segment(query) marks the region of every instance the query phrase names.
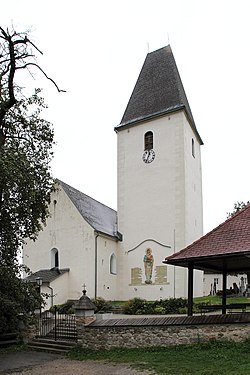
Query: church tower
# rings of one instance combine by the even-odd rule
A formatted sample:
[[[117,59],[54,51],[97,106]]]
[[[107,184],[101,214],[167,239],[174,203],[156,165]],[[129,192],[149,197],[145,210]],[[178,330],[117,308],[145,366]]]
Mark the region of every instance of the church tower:
[[[170,46],[166,46],[147,55],[143,66],[120,124],[116,128],[118,147],[118,230],[123,236],[123,241],[119,243],[118,269],[119,291],[119,299],[124,300],[136,297],[152,300],[163,298],[187,296],[187,274],[185,269],[162,264],[165,257],[178,251],[202,236],[203,232],[202,211],[202,184],[200,147],[203,143],[197,130]],[[202,295],[202,273],[197,271],[194,280],[194,295]]]

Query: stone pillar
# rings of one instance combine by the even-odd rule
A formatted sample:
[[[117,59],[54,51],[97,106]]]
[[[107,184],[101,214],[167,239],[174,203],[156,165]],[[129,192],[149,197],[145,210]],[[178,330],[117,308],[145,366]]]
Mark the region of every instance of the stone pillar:
[[[88,325],[95,321],[95,315],[94,313],[96,309],[95,305],[86,294],[86,290],[84,288],[83,292],[83,296],[76,302],[74,306],[76,318],[77,326],[78,324],[83,325]]]

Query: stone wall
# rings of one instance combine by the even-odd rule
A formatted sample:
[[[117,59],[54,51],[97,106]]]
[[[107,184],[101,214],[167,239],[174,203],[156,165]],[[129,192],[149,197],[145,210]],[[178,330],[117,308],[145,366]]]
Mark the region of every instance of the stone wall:
[[[128,326],[124,327],[96,326],[86,326],[78,324],[78,344],[84,348],[95,349],[109,349],[114,347],[133,348],[144,347],[163,346],[198,343],[216,340],[221,341],[242,341],[249,337],[250,337],[250,323],[244,324],[222,324],[197,325],[163,326]]]

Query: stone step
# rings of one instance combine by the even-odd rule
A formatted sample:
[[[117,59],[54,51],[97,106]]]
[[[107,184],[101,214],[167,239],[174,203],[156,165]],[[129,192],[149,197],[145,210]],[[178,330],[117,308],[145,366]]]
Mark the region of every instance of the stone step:
[[[28,343],[28,347],[31,349],[41,351],[46,351],[55,353],[64,354],[71,350],[72,348],[76,346],[76,342],[74,341],[57,340],[57,341],[52,340],[44,338],[38,338],[34,339]]]
[[[77,335],[77,333],[76,329],[69,329],[61,327],[57,327],[57,335],[58,339],[64,339],[69,340],[76,339]],[[55,329],[52,329],[51,331],[47,333],[46,337],[53,337],[54,339],[55,333]]]
[[[59,341],[60,340],[65,340],[65,341],[67,340],[71,342],[74,341],[76,341],[77,335],[72,335],[70,336],[67,334],[64,335],[60,333],[60,335],[57,335]],[[47,334],[46,337],[47,338],[51,340],[54,340],[55,335],[53,334],[55,333],[49,333],[51,334]]]

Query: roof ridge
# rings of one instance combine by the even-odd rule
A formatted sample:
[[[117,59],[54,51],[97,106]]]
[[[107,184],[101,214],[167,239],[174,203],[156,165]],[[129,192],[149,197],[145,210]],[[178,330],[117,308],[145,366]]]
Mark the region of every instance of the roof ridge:
[[[58,179],[57,178],[57,182],[61,189],[87,223],[97,232],[101,233],[120,239],[121,236],[117,229],[117,211],[87,195],[79,190],[73,187]]]
[[[58,181],[61,185],[61,183],[76,191],[81,194],[88,198],[89,198],[94,201],[107,208],[115,212],[116,212],[116,210],[108,206],[92,197],[84,193],[76,188],[75,188],[72,186],[59,179],[56,179],[56,181]]]

